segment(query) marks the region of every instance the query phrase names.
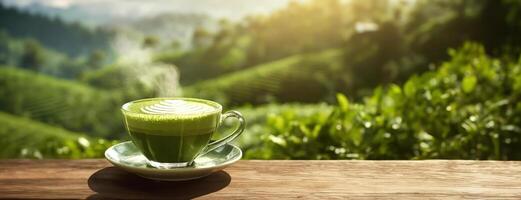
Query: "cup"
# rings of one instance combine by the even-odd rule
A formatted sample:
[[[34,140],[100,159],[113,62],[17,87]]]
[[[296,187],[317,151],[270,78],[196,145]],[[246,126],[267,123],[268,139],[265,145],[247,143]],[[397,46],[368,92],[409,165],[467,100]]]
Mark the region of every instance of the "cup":
[[[148,160],[150,165],[157,168],[168,169],[189,166],[197,157],[213,150],[230,142],[239,136],[243,131],[245,127],[245,121],[242,115],[238,112],[233,110],[222,113],[222,106],[215,102],[203,99],[189,98],[149,98],[129,102],[123,105],[121,109],[123,114],[126,128],[134,144],[143,154]],[[225,119],[230,117],[235,118],[239,121],[239,126],[230,134],[216,141],[210,141],[217,128],[220,126]]]

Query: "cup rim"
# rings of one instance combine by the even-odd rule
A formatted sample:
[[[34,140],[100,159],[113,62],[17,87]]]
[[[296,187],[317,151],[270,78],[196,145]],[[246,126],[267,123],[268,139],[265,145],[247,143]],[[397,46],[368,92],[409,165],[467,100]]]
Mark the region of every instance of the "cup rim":
[[[133,114],[150,115],[176,115],[174,114],[158,114],[142,113],[129,110],[128,108],[131,104],[140,102],[144,101],[159,100],[183,100],[199,102],[205,103],[210,105],[216,107],[216,108],[215,112],[210,112],[213,113],[217,113],[222,112],[222,105],[214,101],[204,99],[187,97],[153,97],[151,98],[146,98],[130,101],[122,105],[120,109],[125,113]]]

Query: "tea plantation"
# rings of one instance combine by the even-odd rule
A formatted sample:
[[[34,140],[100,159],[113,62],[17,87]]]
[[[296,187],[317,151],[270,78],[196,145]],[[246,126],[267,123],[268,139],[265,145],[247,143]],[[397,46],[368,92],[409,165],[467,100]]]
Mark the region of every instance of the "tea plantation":
[[[121,123],[119,108],[123,101],[119,94],[101,90],[94,89],[76,82],[58,79],[24,70],[6,67],[0,67],[0,97],[0,110],[9,113],[16,115],[25,116],[35,120],[58,126],[75,131],[86,132],[95,136],[112,136],[124,133]]]
[[[474,43],[468,43],[460,50],[450,50],[451,59],[428,72],[412,77],[403,85],[390,85],[376,89],[361,102],[351,102],[342,94],[337,94],[337,105],[317,104],[270,104],[262,106],[245,106],[232,108],[243,112],[248,121],[247,129],[238,142],[245,152],[245,158],[252,159],[429,159],[433,158],[464,159],[493,159],[504,160],[521,159],[521,60],[492,58],[486,55],[482,46]],[[104,149],[115,142],[96,139],[91,135],[118,130],[124,135],[123,126],[119,118],[119,106],[118,97],[106,91],[93,89],[80,84],[55,79],[20,70],[2,68],[0,72],[0,84],[3,88],[0,101],[0,107],[5,113],[0,113],[0,134],[3,138],[0,143],[5,148],[0,154],[2,158],[23,157],[38,158],[53,157],[64,158],[101,157]],[[208,88],[204,91],[221,90],[231,95],[236,91],[248,91],[253,94],[256,87],[267,93],[274,91],[269,89],[271,84],[286,87],[281,81],[283,76],[288,76],[280,66],[296,67],[300,58],[296,56],[288,59],[251,69],[241,76],[232,75],[189,88],[190,92]],[[273,77],[271,73],[281,75],[265,85],[257,87],[253,84],[243,84],[248,80],[262,80],[254,77]],[[99,112],[113,113],[113,117],[97,118]],[[16,93],[9,91],[24,90],[32,92]],[[237,90],[225,89],[234,84]],[[221,130],[217,136],[227,133]],[[43,124],[40,120],[54,125]],[[334,52],[325,55],[334,56]],[[21,117],[12,114],[27,116]]]
[[[341,51],[334,49],[315,54],[303,55],[297,55],[257,66],[214,79],[208,80],[186,88],[184,92],[185,96],[191,96],[208,99],[212,99],[227,105],[259,104],[270,102],[290,102],[294,101],[305,102],[317,102],[330,92],[331,74],[334,74],[336,69],[341,67],[340,62]]]
[[[117,141],[110,142],[103,139],[96,139],[80,133],[68,131],[64,129],[52,126],[25,118],[20,117],[0,112],[0,138],[1,136],[0,145],[2,149],[0,152],[0,158],[83,158],[102,157],[105,149]]]

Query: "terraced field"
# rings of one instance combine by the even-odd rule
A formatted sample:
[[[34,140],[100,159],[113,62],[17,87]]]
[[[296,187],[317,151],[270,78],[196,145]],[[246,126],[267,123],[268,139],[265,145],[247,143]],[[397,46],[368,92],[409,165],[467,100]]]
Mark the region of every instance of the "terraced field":
[[[74,158],[101,157],[105,148],[113,143],[100,139],[95,139],[84,134],[70,131],[25,118],[12,115],[6,113],[0,112],[0,138],[1,136],[0,145],[2,148],[0,151],[0,158]]]
[[[304,102],[316,102],[323,98],[331,92],[331,78],[341,67],[340,58],[341,50],[333,49],[318,53],[297,55],[272,62],[256,66],[252,68],[209,80],[187,87],[184,91],[185,96],[191,96],[215,100],[228,105],[242,105],[246,103],[257,104],[267,103],[271,101],[280,102],[291,102],[295,101]]]
[[[16,115],[23,116],[55,126],[62,127],[69,130],[83,132],[87,133],[94,136],[112,136],[120,134],[123,132],[119,110],[118,109],[121,104],[118,94],[110,93],[106,91],[91,88],[76,82],[58,79],[51,77],[24,70],[6,67],[0,67],[0,103],[0,111]]]

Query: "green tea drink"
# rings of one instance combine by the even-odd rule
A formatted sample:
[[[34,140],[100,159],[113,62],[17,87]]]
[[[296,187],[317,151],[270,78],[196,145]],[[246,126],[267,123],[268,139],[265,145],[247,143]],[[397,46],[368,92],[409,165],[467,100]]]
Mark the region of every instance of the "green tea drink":
[[[125,116],[125,123],[133,142],[150,161],[162,163],[182,163],[191,162],[203,149],[208,143],[220,121],[222,108],[219,104],[209,101],[197,99],[181,98],[156,98],[134,101],[123,105],[122,109]]]

